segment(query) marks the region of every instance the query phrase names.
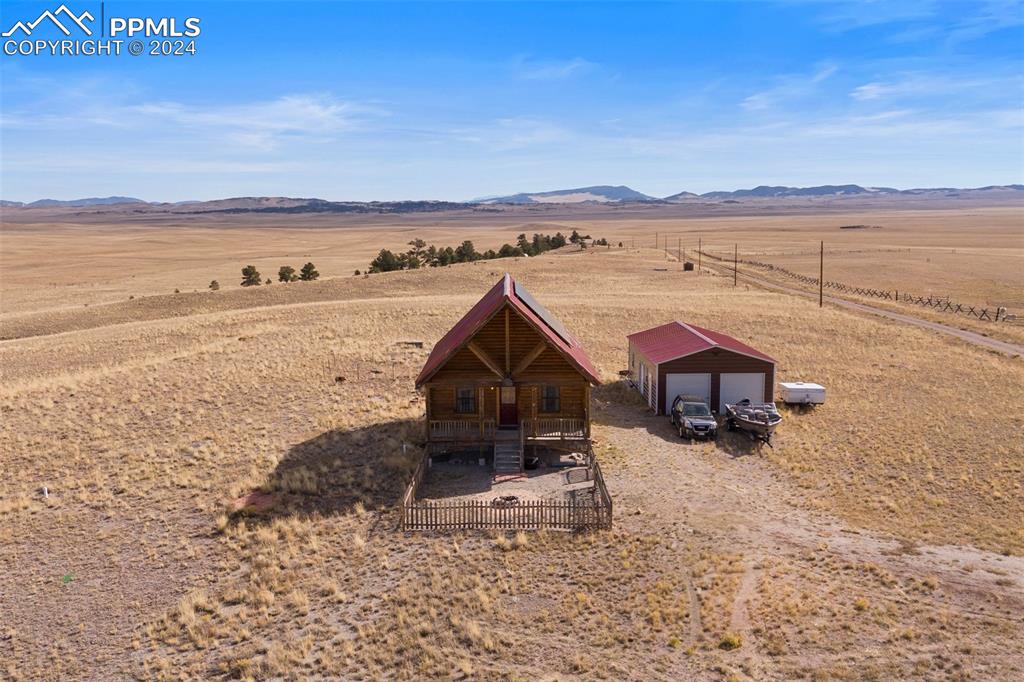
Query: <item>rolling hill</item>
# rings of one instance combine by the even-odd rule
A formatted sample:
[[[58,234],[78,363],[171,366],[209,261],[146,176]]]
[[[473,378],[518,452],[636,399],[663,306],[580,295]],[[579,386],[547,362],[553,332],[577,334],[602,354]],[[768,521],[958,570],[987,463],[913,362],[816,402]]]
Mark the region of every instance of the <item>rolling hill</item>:
[[[577,188],[529,193],[520,193],[511,195],[478,199],[470,203],[478,203],[540,204],[545,203],[619,203],[658,200],[655,198],[636,191],[626,186],[613,186],[601,185]]]

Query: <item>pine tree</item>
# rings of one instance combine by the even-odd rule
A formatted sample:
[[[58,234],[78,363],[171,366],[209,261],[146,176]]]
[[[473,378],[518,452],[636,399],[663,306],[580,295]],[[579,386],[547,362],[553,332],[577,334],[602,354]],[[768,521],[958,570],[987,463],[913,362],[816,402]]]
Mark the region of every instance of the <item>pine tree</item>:
[[[473,242],[469,240],[465,240],[460,246],[455,249],[455,262],[471,262],[479,259],[479,255],[474,246]]]
[[[278,275],[279,281],[284,282],[289,282],[294,281],[295,277],[295,269],[289,265],[285,265],[280,267]]]
[[[301,268],[299,278],[304,281],[312,281],[318,279],[319,273],[312,262],[308,262]]]
[[[241,286],[257,286],[261,284],[262,280],[261,276],[257,269],[252,265],[248,265],[242,269],[242,279]]]
[[[424,252],[427,245],[425,241],[421,238],[417,238],[408,242],[408,244],[411,247],[408,252],[409,256],[416,258],[421,263],[424,259]]]

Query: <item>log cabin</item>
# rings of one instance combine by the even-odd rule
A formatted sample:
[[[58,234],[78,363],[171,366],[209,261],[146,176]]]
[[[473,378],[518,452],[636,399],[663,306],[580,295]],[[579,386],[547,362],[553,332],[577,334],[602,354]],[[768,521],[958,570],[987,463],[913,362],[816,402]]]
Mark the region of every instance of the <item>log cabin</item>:
[[[518,282],[507,273],[436,343],[415,383],[426,399],[426,441],[431,452],[475,448],[489,457],[496,473],[522,473],[526,446],[590,444],[590,388],[600,383],[597,371],[577,339]]]

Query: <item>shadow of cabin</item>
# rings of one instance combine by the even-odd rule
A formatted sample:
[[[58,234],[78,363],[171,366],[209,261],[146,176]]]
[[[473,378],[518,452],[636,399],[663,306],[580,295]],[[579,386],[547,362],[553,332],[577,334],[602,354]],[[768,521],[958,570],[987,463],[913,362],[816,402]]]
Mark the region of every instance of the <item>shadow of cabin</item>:
[[[337,429],[328,431],[291,447],[259,489],[273,496],[274,505],[257,516],[268,519],[299,514],[326,516],[351,513],[358,504],[371,511],[391,508],[400,500],[413,470],[422,455],[422,423],[417,420],[396,420],[353,429]]]

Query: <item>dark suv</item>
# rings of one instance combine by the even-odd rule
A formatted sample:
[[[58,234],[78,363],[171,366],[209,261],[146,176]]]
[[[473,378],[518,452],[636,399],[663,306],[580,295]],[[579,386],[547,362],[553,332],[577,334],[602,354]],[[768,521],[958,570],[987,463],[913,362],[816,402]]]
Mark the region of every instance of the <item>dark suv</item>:
[[[674,399],[670,413],[671,422],[677,429],[680,437],[713,439],[717,437],[717,423],[708,406],[701,398],[695,396],[681,395]]]

